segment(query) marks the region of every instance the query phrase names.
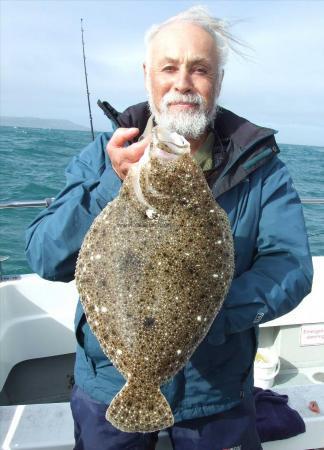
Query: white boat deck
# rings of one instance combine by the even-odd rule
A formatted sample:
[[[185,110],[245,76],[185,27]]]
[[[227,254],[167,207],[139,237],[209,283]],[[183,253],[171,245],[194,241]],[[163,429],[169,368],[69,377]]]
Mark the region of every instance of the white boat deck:
[[[301,327],[307,324],[324,324],[324,309],[322,305],[324,282],[322,275],[324,271],[324,257],[313,257],[315,272],[313,292],[293,312],[261,327],[260,339],[263,345],[272,346],[276,349],[282,361],[281,370],[272,389],[277,392],[288,395],[290,406],[299,412],[306,424],[306,433],[286,440],[263,443],[264,450],[303,450],[324,447],[324,371],[324,343],[317,341],[317,345],[300,345]],[[74,311],[77,299],[77,294],[74,284],[53,283],[43,280],[36,275],[27,275],[18,280],[4,281],[0,285],[0,391],[3,386],[12,367],[24,360],[73,352],[75,345],[73,326]],[[14,449],[33,450],[71,450],[73,446],[73,421],[68,403],[37,404],[0,406],[0,442],[2,450]],[[171,449],[166,433],[162,431],[156,450],[167,450]],[[316,400],[320,409],[319,415],[310,411],[308,407],[310,401]]]
[[[69,450],[73,449],[74,438],[73,437],[73,421],[70,408],[68,403],[53,403],[49,404],[40,404],[9,406],[2,406],[0,409],[0,441],[2,445],[1,450],[7,450],[19,449],[26,450]]]

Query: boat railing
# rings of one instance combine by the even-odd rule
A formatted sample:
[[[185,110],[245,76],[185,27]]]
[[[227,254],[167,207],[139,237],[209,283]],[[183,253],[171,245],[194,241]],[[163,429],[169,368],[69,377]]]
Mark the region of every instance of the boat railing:
[[[302,205],[303,204],[324,204],[324,198],[301,198]]]
[[[42,200],[32,200],[26,201],[28,200],[20,201],[14,201],[0,202],[0,209],[10,209],[19,208],[42,207],[49,207],[51,204],[55,199],[54,197],[50,198],[46,198]],[[315,198],[311,197],[313,198],[301,198],[302,205],[303,204],[313,204],[311,205],[320,204],[324,204],[324,198]]]
[[[26,201],[28,200],[18,201],[13,201],[1,202],[0,205],[0,209],[8,209],[19,208],[23,208],[28,207],[26,208],[35,207],[49,207],[50,205],[55,199],[54,197],[50,198],[46,198],[42,200],[32,200]]]
[[[48,208],[55,199],[54,196],[50,198],[46,198],[42,200],[32,200],[14,201],[0,202],[0,209],[5,209],[26,208],[39,207],[43,207]],[[302,204],[309,205],[317,205],[319,204],[324,205],[324,198],[301,198]],[[6,256],[0,256],[0,282],[7,278],[3,274],[2,263],[9,258]]]

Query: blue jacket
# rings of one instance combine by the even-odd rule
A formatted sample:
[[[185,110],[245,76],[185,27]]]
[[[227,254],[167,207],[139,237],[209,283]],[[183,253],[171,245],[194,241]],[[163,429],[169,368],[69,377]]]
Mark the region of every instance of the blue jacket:
[[[279,150],[273,137],[274,131],[257,126],[221,108],[213,127],[216,138],[214,153],[226,150],[226,159],[224,164],[205,173],[213,194],[230,219],[235,247],[235,276],[221,311],[215,320],[208,334],[186,365],[173,379],[161,388],[170,404],[176,421],[209,415],[234,407],[244,395],[250,394],[253,386],[253,365],[257,344],[257,325],[291,311],[311,290],[313,270],[301,203],[286,166],[277,156]],[[68,282],[74,278],[75,263],[83,239],[93,220],[107,204],[117,196],[122,182],[112,168],[105,148],[111,134],[102,133],[71,161],[66,171],[67,184],[49,207],[40,214],[27,230],[27,258],[33,270],[46,279]],[[97,340],[90,330],[79,302],[76,312],[75,323],[78,343],[76,355],[75,378],[77,384],[92,397],[108,404],[126,382],[101,350]],[[142,132],[147,120],[147,105],[143,103],[130,108],[120,117],[122,126],[139,126]]]

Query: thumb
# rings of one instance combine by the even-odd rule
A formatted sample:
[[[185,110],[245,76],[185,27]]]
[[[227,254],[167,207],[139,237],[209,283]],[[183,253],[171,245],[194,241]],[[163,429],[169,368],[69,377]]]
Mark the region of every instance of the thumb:
[[[109,143],[111,147],[123,147],[127,142],[128,141],[134,138],[139,133],[139,129],[134,127],[132,128],[119,128],[115,131],[110,140]]]
[[[127,148],[129,151],[128,157],[129,161],[133,162],[137,162],[141,157],[144,153],[146,148],[149,144],[151,139],[148,135],[147,137],[138,142],[135,143],[128,147]]]

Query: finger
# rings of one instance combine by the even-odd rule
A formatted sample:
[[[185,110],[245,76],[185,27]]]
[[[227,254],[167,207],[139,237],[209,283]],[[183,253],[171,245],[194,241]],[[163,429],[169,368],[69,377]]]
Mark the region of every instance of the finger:
[[[144,153],[145,149],[148,144],[147,140],[143,141],[131,145],[127,147],[116,147],[108,143],[107,147],[107,151],[110,159],[115,167],[118,167],[121,163],[125,161],[134,163],[138,161]]]
[[[110,148],[111,147],[123,147],[127,142],[128,141],[132,139],[139,134],[139,129],[137,128],[118,128],[114,133],[111,138],[108,144]]]
[[[151,139],[149,138],[151,137],[146,137],[146,138],[139,142],[135,143],[124,149],[124,156],[128,161],[133,163],[138,161],[144,153],[144,152],[146,148],[149,144]]]

